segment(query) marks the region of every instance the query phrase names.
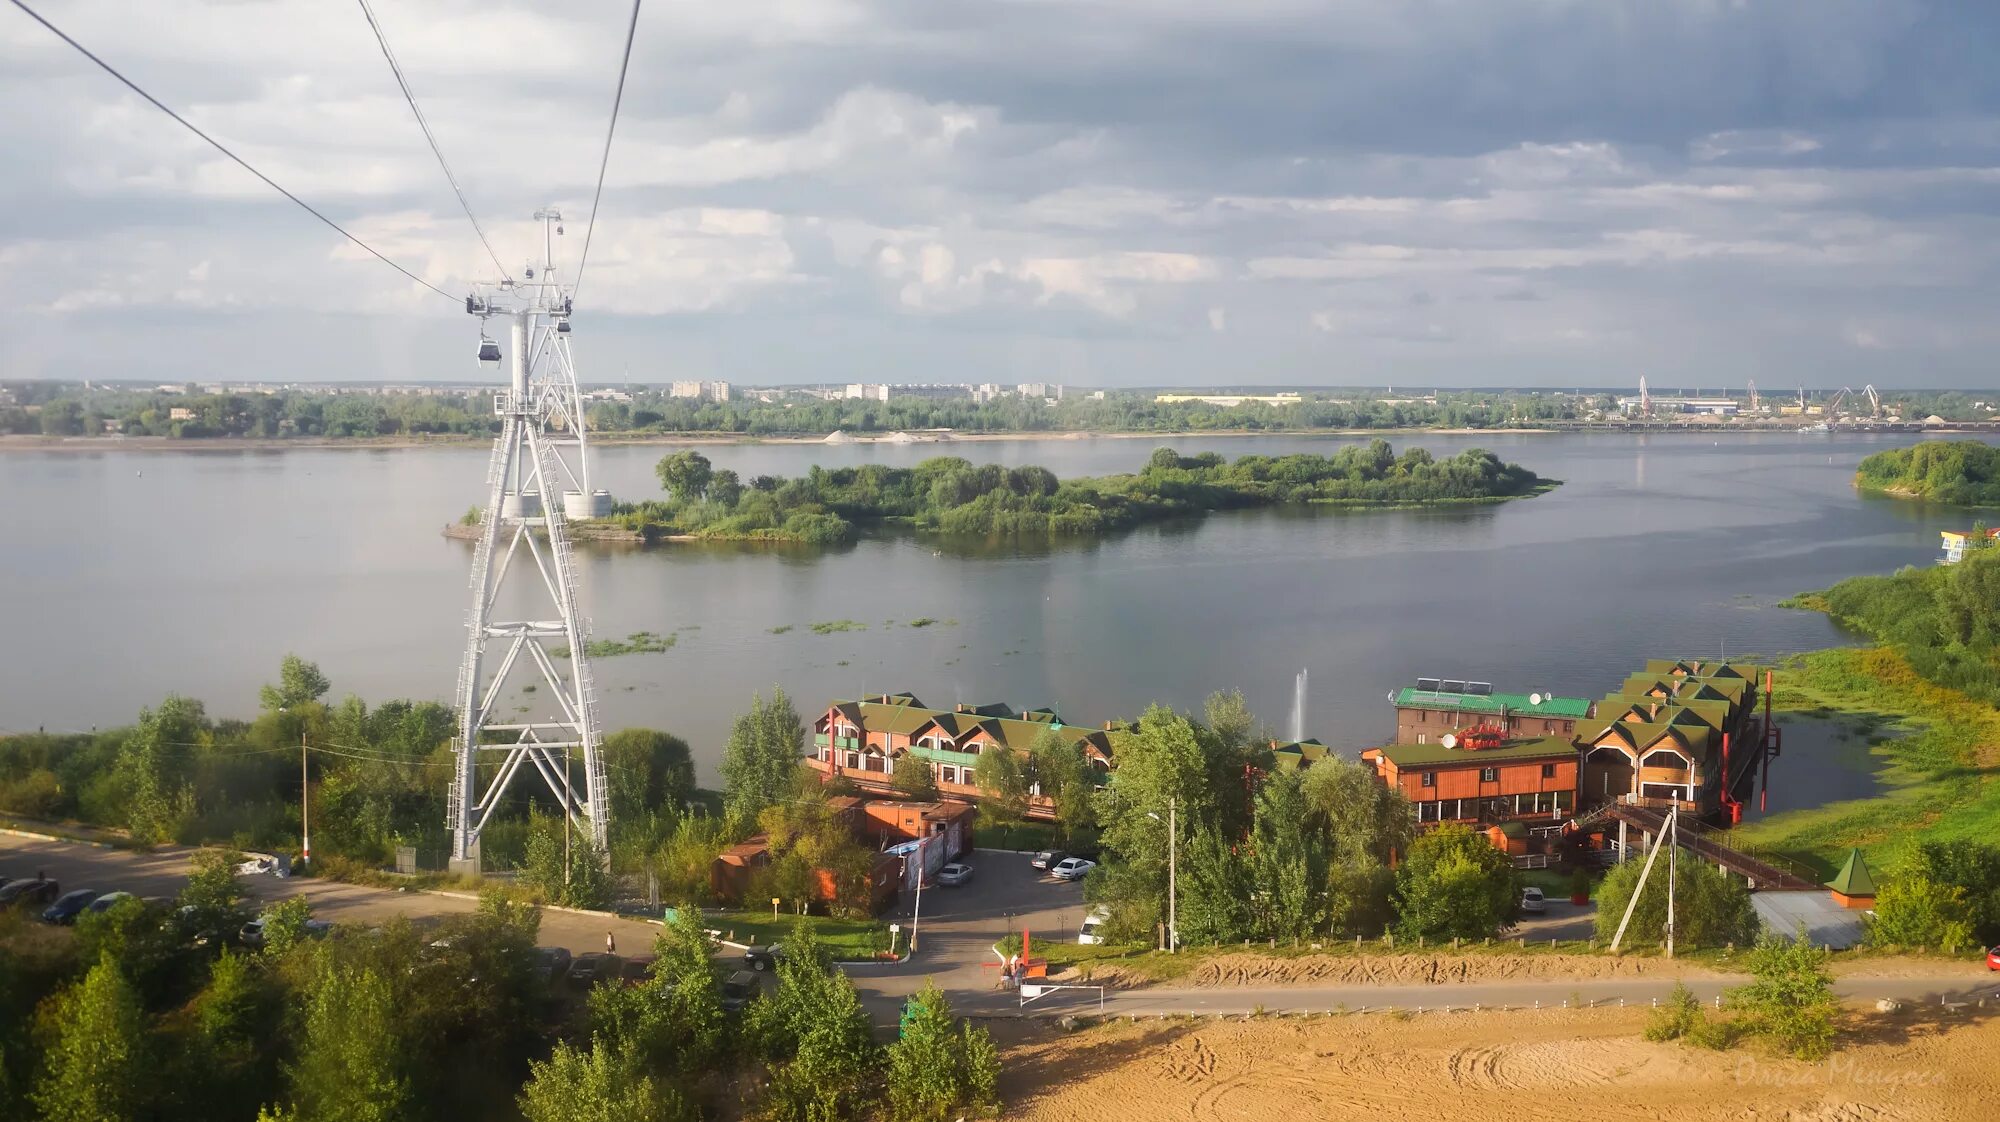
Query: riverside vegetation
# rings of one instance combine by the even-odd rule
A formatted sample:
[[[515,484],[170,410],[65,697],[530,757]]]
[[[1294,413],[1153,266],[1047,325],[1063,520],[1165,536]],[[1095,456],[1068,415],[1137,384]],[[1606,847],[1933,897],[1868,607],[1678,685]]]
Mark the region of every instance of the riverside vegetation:
[[[1496,502],[1541,493],[1556,484],[1479,448],[1439,461],[1419,447],[1398,455],[1387,442],[1378,440],[1327,455],[1243,456],[1232,462],[1212,452],[1186,458],[1169,448],[1158,449],[1137,473],[1066,480],[1039,466],[977,465],[958,457],[937,457],[908,468],[867,465],[829,470],[815,466],[805,476],[788,479],[765,475],[746,481],[690,449],[662,458],[655,471],[669,498],[617,506],[608,522],[651,539],[672,535],[828,544],[850,540],[862,526],[901,526],[934,533],[1015,537],[1070,537],[1104,533],[1147,523],[1217,511],[1280,505],[1375,507]]]
[[[1863,490],[1957,505],[1978,506],[2000,506],[2000,449],[1977,440],[1956,441],[1926,441],[1910,447],[1888,450],[1868,456],[1858,466],[1855,485]]]

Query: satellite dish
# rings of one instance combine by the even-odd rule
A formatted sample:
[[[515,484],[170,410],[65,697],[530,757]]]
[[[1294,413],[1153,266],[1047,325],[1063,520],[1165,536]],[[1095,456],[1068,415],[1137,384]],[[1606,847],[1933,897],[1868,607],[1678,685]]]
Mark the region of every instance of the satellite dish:
[[[1538,706],[1542,703],[1543,695],[1538,692],[1530,695],[1529,699],[1532,706]]]
[[[1391,691],[1386,695],[1389,702],[1394,703],[1397,695],[1394,691]]]
[[[1448,749],[1457,747],[1457,737],[1451,733],[1446,733],[1440,739],[1440,745]]]

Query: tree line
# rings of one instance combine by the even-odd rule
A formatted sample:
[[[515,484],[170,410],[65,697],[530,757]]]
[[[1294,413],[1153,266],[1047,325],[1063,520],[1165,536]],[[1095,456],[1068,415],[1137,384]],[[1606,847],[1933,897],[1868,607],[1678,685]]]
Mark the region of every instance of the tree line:
[[[929,984],[905,1005],[898,1039],[882,1047],[850,983],[803,926],[788,937],[775,988],[732,1007],[719,983],[714,944],[693,907],[678,909],[658,936],[643,980],[595,985],[581,1002],[566,1001],[536,952],[540,913],[496,889],[481,895],[476,911],[421,928],[403,919],[315,934],[307,898],[295,896],[263,909],[261,941],[245,946],[237,934],[250,915],[230,854],[209,849],[175,901],[126,899],[63,930],[0,916],[0,1116],[66,1121],[417,1122],[421,1119],[519,1117],[528,1122],[688,1122],[718,1114],[777,1122],[878,1118],[896,1122],[934,1122],[997,1110],[998,1053],[984,1031],[957,1019],[938,988]]]
[[[1948,504],[1975,506],[2000,505],[2000,449],[1977,440],[1925,441],[1909,447],[1882,451],[1864,458],[1857,469],[1856,484],[1863,489],[1915,497]]]
[[[1243,456],[1232,462],[1213,452],[1184,457],[1171,448],[1157,449],[1137,473],[1063,480],[1042,466],[975,465],[960,457],[935,457],[909,468],[871,464],[827,470],[816,465],[800,478],[761,475],[745,481],[734,470],[718,469],[698,450],[679,451],[660,460],[655,470],[668,499],[618,505],[611,521],[644,534],[830,543],[850,539],[859,527],[892,524],[945,534],[1023,537],[1088,535],[1221,510],[1292,504],[1381,505],[1493,501],[1533,494],[1552,483],[1483,449],[1470,449],[1441,461],[1420,447],[1398,454],[1383,440],[1325,455]]]

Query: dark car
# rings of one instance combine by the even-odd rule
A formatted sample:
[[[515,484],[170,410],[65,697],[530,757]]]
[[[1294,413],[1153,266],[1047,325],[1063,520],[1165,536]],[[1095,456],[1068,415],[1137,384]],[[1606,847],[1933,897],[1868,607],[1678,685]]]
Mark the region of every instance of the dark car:
[[[758,995],[760,988],[757,976],[751,972],[739,970],[732,973],[722,982],[721,989],[722,996],[721,1003],[726,1013],[739,1013],[748,1003]]]
[[[137,898],[130,893],[122,891],[115,891],[95,897],[84,910],[84,914],[97,914],[108,910],[125,900]]]
[[[784,948],[779,944],[771,944],[763,947],[753,946],[746,948],[743,957],[744,965],[753,971],[761,972],[775,969],[778,963],[785,958]]]
[[[1030,864],[1032,868],[1043,870],[1050,869],[1070,855],[1060,850],[1037,851],[1030,859]]]
[[[569,984],[577,988],[587,988],[618,978],[624,961],[617,955],[604,952],[588,952],[575,958],[568,975]]]
[[[655,959],[650,956],[625,959],[618,974],[623,986],[632,987],[644,985],[649,980],[651,967]]]
[[[72,924],[83,910],[98,898],[99,893],[94,890],[80,889],[63,894],[42,911],[41,917],[44,922],[55,924]]]
[[[572,961],[572,954],[564,947],[537,947],[535,951],[534,973],[537,979],[545,983],[551,983],[564,977],[569,973]]]
[[[0,888],[0,908],[45,907],[54,902],[61,893],[59,884],[55,879],[17,879]]]

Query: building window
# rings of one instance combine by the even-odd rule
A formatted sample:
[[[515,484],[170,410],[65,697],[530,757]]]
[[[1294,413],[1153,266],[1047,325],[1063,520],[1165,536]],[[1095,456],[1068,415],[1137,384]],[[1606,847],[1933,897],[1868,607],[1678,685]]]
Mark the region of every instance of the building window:
[[[1485,783],[1498,782],[1498,767],[1487,767],[1480,769],[1480,782]]]
[[[1546,763],[1541,766],[1541,778],[1546,779],[1552,779],[1556,777],[1556,765],[1552,763]]]
[[[860,756],[858,752],[849,751],[845,755],[845,762],[844,766],[849,769],[858,769],[861,765]]]
[[[958,768],[953,765],[938,765],[938,781],[945,783],[958,783]]]
[[[1427,743],[1427,735],[1420,732],[1417,736],[1417,744],[1423,744]]]
[[[1421,773],[1420,782],[1421,787],[1426,788],[1434,788],[1436,785],[1436,773],[1433,771],[1426,771]]]

